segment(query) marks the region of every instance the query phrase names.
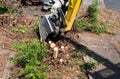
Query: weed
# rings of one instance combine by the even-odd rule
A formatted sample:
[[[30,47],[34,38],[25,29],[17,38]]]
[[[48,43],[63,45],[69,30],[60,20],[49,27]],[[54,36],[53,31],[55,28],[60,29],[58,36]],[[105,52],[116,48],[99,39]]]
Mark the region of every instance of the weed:
[[[77,27],[81,29],[79,30],[91,31],[97,34],[101,34],[101,33],[105,32],[107,26],[104,22],[102,25],[99,25],[95,23],[91,24],[84,20],[76,20],[76,26],[79,26]]]
[[[84,79],[82,75],[83,74],[80,74],[78,75],[79,79]]]
[[[28,63],[26,62],[30,62],[33,63],[31,61],[36,59],[40,60],[44,58],[47,54],[47,47],[43,46],[41,42],[40,44],[40,41],[38,39],[34,39],[36,40],[33,40],[27,43],[26,42],[20,43],[22,44],[13,45],[14,50],[18,51],[19,52],[24,52],[22,53],[18,56],[18,57],[14,59],[14,62],[21,62],[22,61],[22,63],[25,62],[24,64]],[[39,62],[36,61],[32,64],[36,64],[35,63],[37,64]],[[22,60],[23,59],[24,59],[26,60]]]
[[[98,8],[98,0],[94,0],[92,4],[88,7],[87,12],[88,10],[90,22],[87,21],[83,19],[83,20],[78,19],[76,20],[76,24],[78,27],[79,28],[86,31],[91,31],[97,34],[99,34],[103,33],[106,29],[106,23],[104,23],[101,25],[99,25],[98,21],[99,23],[98,18],[98,11],[99,13]]]
[[[62,74],[60,73],[57,74],[57,79],[62,79]]]
[[[29,65],[29,64],[25,66],[25,70],[21,72],[20,71],[20,76],[22,76],[23,78],[23,76],[28,79],[47,79],[47,73],[46,75],[45,71],[41,71],[38,66],[33,65]]]
[[[92,29],[90,30],[92,30],[97,34],[103,33],[104,32],[106,27],[105,24],[105,23],[102,25],[98,25],[98,0],[94,0],[92,4],[88,7],[89,16],[91,21]]]
[[[40,18],[41,17],[37,16],[36,22],[34,26],[29,29],[32,30],[36,30],[34,31],[38,30],[37,31],[39,30],[39,26]]]
[[[72,63],[72,64],[79,65],[80,65],[81,61],[80,61],[82,57],[82,52],[78,51],[74,51],[71,56],[71,59],[70,59]]]
[[[76,26],[78,26],[78,28],[82,29],[80,30],[85,30],[86,29],[88,24],[87,21],[78,19],[75,21]]]
[[[6,12],[8,12],[8,7],[5,6],[2,2],[1,0],[0,3],[0,14],[2,14]]]
[[[16,8],[8,8],[8,13],[11,14],[12,14],[17,11],[18,7],[14,7]]]
[[[79,52],[74,51],[71,56],[71,57],[76,58],[81,57],[83,55],[81,54],[83,53]]]
[[[104,32],[106,28],[106,26],[102,25],[98,26],[94,26],[95,28],[94,27],[94,31],[96,34],[100,34]]]
[[[18,11],[18,12],[20,16],[22,16],[24,12],[21,10]]]
[[[88,70],[95,68],[96,66],[100,64],[99,62],[95,61],[94,62],[86,63],[85,63],[81,65],[80,66],[81,70],[85,72]]]
[[[21,25],[17,28],[13,28],[12,31],[13,32],[15,33],[20,32],[24,34],[27,32],[27,29],[25,25]]]
[[[7,7],[9,6],[4,5],[2,1],[0,1],[0,14],[6,13],[10,13],[11,14],[15,12],[15,10],[16,12],[18,7],[13,8]]]
[[[47,66],[42,62],[43,58],[45,58],[47,55],[47,47],[42,45],[42,43],[37,39],[33,39],[35,40],[32,40],[28,42],[24,42],[18,45],[17,43],[17,45],[13,45],[14,50],[19,51],[17,52],[22,52],[22,53],[12,60],[14,64],[18,65],[16,64],[19,64],[22,68],[23,66],[24,70],[20,71],[20,77],[22,77],[26,79],[47,79],[47,74],[44,72],[48,71],[48,66]]]
[[[94,0],[92,4],[88,7],[88,10],[89,16],[91,20],[91,24],[92,24],[96,25],[98,22],[98,16],[97,18],[98,12],[98,0]]]
[[[112,28],[107,27],[105,32],[109,34],[115,35],[119,32],[117,30],[113,30]]]
[[[77,19],[76,21],[76,25],[79,29],[80,27],[80,30],[91,31],[93,29],[92,25],[85,20],[83,20]]]
[[[13,79],[13,75],[14,74],[10,73],[8,79]]]

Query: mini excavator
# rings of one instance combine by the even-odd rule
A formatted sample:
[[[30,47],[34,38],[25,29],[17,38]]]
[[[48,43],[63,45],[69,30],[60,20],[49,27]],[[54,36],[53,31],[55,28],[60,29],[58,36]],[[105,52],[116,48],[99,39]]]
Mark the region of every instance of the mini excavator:
[[[42,15],[40,18],[39,30],[41,39],[41,41],[46,41],[48,38],[49,37],[55,38],[62,33],[64,33],[70,30],[71,30],[73,24],[77,14],[82,1],[83,0],[45,0],[43,1],[43,5],[42,9],[45,10],[50,10],[50,13],[48,14]]]

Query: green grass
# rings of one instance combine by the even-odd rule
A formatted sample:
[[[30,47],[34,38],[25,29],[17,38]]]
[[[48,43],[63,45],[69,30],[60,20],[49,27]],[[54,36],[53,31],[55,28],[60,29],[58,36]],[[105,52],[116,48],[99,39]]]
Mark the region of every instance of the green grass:
[[[38,31],[39,29],[40,18],[41,17],[37,16],[35,25],[31,27],[30,26],[30,30]]]
[[[97,61],[92,62],[94,61],[92,61],[88,63],[81,64],[80,67],[83,72],[87,72],[87,70],[90,70],[94,68],[101,63],[97,62]]]
[[[78,19],[76,21],[76,26],[80,29],[78,30],[85,31],[89,31],[93,32],[97,34],[100,34],[106,31],[107,26],[106,23],[104,23],[101,25],[88,23],[87,21]]]
[[[119,31],[115,30],[112,28],[107,27],[105,32],[109,34],[115,35],[119,33]]]
[[[80,74],[78,75],[79,79],[84,79],[82,75],[83,74]]]
[[[19,10],[18,13],[21,17],[24,13],[22,10]]]
[[[2,14],[9,11],[7,10],[10,9],[1,2],[3,1],[0,1],[0,14]]]
[[[91,22],[91,24],[96,25],[97,25],[98,21],[98,0],[94,0],[92,4],[88,7],[88,11]]]
[[[104,22],[103,24],[102,25],[98,25],[98,21],[99,23],[98,18],[98,11],[99,13],[98,7],[98,3],[99,5],[98,0],[94,0],[92,4],[88,7],[88,11],[90,19],[91,26],[91,30],[97,34],[100,34],[104,32],[106,27]]]
[[[94,27],[94,31],[96,34],[100,34],[104,32],[105,32],[106,28],[106,25],[102,24],[104,25],[97,25],[99,26],[95,25]]]
[[[23,34],[25,34],[27,31],[27,27],[25,25],[21,25],[17,28],[14,27],[12,30],[12,32],[16,33],[19,32]]]
[[[98,15],[99,11],[98,6],[98,0],[94,0],[92,4],[88,7],[87,11],[89,15],[88,19],[89,17],[89,21],[87,21],[84,19],[80,20],[82,19],[77,19],[75,23],[78,28],[80,28],[80,30],[85,31],[83,30],[88,31],[89,31],[93,32],[97,34],[101,34],[101,33],[105,32],[107,24],[103,22],[102,24],[99,24]]]
[[[84,20],[76,19],[75,23],[78,28],[81,28],[78,30],[84,30],[88,29],[87,25],[88,27],[88,22]]]
[[[46,73],[49,69],[48,70],[48,66],[43,63],[43,59],[48,55],[47,47],[42,44],[38,39],[34,39],[34,40],[27,42],[21,42],[23,43],[13,45],[13,49],[16,51],[21,52],[17,57],[12,60],[12,62],[16,65],[18,65],[19,63],[20,67],[25,68],[19,72],[20,78],[29,79],[47,79],[47,75]]]
[[[73,58],[78,58],[82,57],[82,52],[78,51],[74,51],[71,56]]]
[[[0,1],[0,14],[6,13],[10,13],[11,14],[15,12],[16,12],[18,7],[13,8],[7,7],[9,6],[4,5],[2,1]]]

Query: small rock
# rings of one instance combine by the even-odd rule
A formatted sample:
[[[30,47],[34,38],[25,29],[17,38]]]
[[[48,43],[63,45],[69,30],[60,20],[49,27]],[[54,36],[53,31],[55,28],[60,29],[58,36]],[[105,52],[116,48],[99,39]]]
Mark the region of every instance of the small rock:
[[[65,47],[63,46],[61,46],[61,50],[65,52]]]
[[[58,52],[58,47],[55,47],[53,50]]]
[[[50,44],[53,42],[51,41],[47,42]]]
[[[61,45],[61,49],[64,49],[66,47],[62,46]]]
[[[70,55],[68,53],[66,56],[66,59],[70,59]]]
[[[64,60],[62,59],[60,59],[60,63],[63,63]]]
[[[50,46],[52,48],[54,48],[56,45],[53,43],[51,43]]]

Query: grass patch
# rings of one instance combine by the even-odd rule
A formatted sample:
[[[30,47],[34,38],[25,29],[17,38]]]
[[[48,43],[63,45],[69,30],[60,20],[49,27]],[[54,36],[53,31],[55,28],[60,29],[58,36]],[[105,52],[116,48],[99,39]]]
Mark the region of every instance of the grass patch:
[[[19,72],[19,74],[20,78],[29,79],[47,79],[47,74],[45,73],[49,70],[47,65],[45,65],[42,61],[47,55],[48,54],[47,47],[42,44],[38,39],[33,39],[35,40],[32,40],[28,42],[23,42],[19,44],[13,45],[14,50],[20,52],[21,52],[17,57],[12,60],[12,62],[16,65],[20,65],[18,66],[23,68],[24,69]]]
[[[38,15],[36,18],[36,22],[34,26],[30,27],[30,30],[33,30],[38,31],[39,29],[40,17]]]
[[[78,75],[79,79],[84,79],[82,75],[83,74],[80,74]]]
[[[81,50],[77,51],[74,51],[71,56],[71,60],[73,64],[79,65],[83,62],[80,61],[82,61],[82,57],[88,54],[89,54],[90,51],[86,50]]]
[[[90,28],[89,23],[85,20],[76,19],[75,23],[78,28],[81,28],[79,30],[83,31],[84,29],[85,31],[90,30]]]
[[[81,31],[89,31],[93,32],[97,34],[100,34],[106,31],[106,27],[107,27],[106,23],[104,23],[101,25],[92,24],[88,22],[85,20],[83,20],[77,19],[75,25],[76,23],[76,25],[79,29]]]
[[[17,28],[14,27],[12,30],[12,32],[16,33],[19,32],[23,34],[25,34],[27,31],[27,27],[25,25],[21,25]]]
[[[0,3],[0,14],[2,14],[6,12],[8,12],[8,7],[5,6],[2,2],[1,0]]]
[[[118,34],[119,31],[115,30],[111,28],[106,28],[106,33],[114,35]]]
[[[91,24],[96,25],[98,24],[98,0],[94,0],[92,4],[88,7],[88,11],[91,23]]]
[[[24,13],[22,10],[19,10],[18,13],[21,17]]]
[[[106,27],[107,27],[106,23],[101,24],[103,25],[93,25],[93,30],[96,34],[100,34],[106,31]]]
[[[83,59],[83,55],[87,54],[88,52],[87,51],[77,50],[79,51],[74,51],[71,56],[70,60],[72,65],[73,65],[73,67],[76,65],[79,67],[83,62],[84,64]],[[77,74],[78,79],[84,79],[85,77],[85,73],[87,73],[80,70],[80,73]],[[86,52],[87,52],[87,53],[86,53]]]
[[[73,58],[78,58],[82,57],[82,52],[78,51],[79,52],[75,51],[74,51],[71,56]]]
[[[101,33],[105,32],[107,25],[107,24],[103,22],[102,24],[99,24],[98,15],[99,12],[98,7],[98,3],[99,5],[98,0],[94,0],[92,4],[88,7],[87,11],[88,13],[88,17],[86,17],[90,20],[82,19],[77,19],[75,23],[78,28],[80,28],[80,30],[84,31],[82,30],[89,31],[93,32],[97,34],[101,34]]]
[[[11,14],[17,11],[18,7],[13,8],[7,7],[9,6],[4,5],[2,1],[0,1],[0,14],[6,13],[10,13]]]
[[[87,70],[90,70],[94,68],[101,63],[97,62],[98,61],[92,61],[88,63],[81,64],[80,67],[83,72],[87,72]]]

